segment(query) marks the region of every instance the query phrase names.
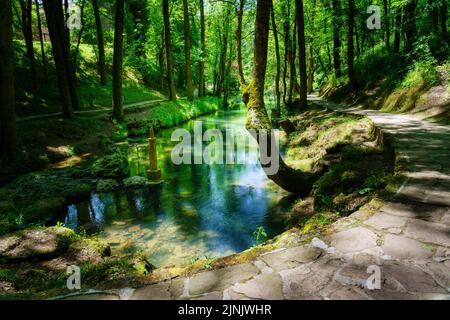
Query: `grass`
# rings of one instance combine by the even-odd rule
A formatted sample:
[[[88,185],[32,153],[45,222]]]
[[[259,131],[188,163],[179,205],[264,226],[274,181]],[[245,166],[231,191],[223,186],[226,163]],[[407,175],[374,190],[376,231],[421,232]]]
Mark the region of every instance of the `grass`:
[[[33,94],[31,85],[28,60],[25,54],[25,45],[23,41],[14,40],[15,52],[15,84],[16,90],[17,112],[19,116],[26,116],[47,113],[59,112],[61,108],[59,98],[59,92],[53,60],[51,53],[52,51],[49,41],[45,43],[46,58],[49,63],[49,82],[45,84],[44,77],[44,71],[42,66],[39,42],[34,42],[34,47],[36,58],[36,65],[38,77],[38,91]],[[77,88],[78,96],[82,110],[94,109],[100,107],[111,107],[112,103],[112,78],[109,76],[106,86],[99,85],[99,78],[97,70],[97,57],[92,45],[85,44],[81,44],[79,49],[77,73]],[[135,76],[136,71],[125,64],[123,75],[123,83],[122,88],[124,100],[124,104],[130,104],[145,101],[166,99],[165,95],[154,89],[145,86],[140,79]],[[106,61],[109,68],[112,64],[112,48],[106,47]]]

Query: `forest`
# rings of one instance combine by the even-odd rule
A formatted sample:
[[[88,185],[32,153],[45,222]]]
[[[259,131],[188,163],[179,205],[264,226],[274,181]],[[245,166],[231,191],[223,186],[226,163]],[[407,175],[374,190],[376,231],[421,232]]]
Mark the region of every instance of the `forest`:
[[[0,0],[0,299],[271,299],[449,299],[450,275],[450,117],[449,6],[445,0]],[[370,270],[381,270],[382,280],[370,277]]]

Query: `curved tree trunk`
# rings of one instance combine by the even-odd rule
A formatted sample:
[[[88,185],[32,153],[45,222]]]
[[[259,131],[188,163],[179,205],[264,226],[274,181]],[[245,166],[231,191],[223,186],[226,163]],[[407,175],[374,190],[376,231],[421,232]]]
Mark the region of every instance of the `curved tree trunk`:
[[[13,37],[13,32],[12,28],[13,24],[11,1],[7,0],[0,0],[0,155],[14,156],[17,151],[17,138],[16,123],[15,104],[14,79],[13,54],[14,54],[12,41]]]
[[[271,141],[270,136],[271,124],[265,108],[264,99],[264,89],[268,46],[269,24],[271,0],[257,0],[255,24],[254,53],[254,59],[252,75],[252,79],[249,85],[249,101],[247,105],[247,111],[246,128],[249,130],[254,130],[259,133],[259,137],[265,132],[267,136],[265,141]],[[264,170],[269,178],[285,190],[304,196],[308,195],[316,178],[316,174],[305,173],[291,168],[286,165],[278,153],[279,165],[279,170],[275,173],[268,173],[267,166],[262,165]],[[264,149],[261,145],[261,140],[257,139],[260,144],[260,158]],[[271,146],[268,146],[268,150],[271,150]]]
[[[189,10],[187,0],[183,0],[184,25],[184,33],[185,55],[185,65],[187,89],[187,96],[189,101],[193,101],[193,88],[191,68],[190,47],[190,33],[189,14]]]
[[[124,17],[124,0],[117,0],[115,10],[115,22],[114,43],[113,66],[113,118],[119,120],[123,119],[123,111],[122,88],[122,81],[123,59],[123,39]]]

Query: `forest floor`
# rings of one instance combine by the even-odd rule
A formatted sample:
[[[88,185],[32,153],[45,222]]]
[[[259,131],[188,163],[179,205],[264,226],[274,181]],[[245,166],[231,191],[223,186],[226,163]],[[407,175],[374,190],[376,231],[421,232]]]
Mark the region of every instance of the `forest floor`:
[[[249,259],[244,263],[237,257],[229,258],[240,263],[213,270],[175,278],[136,288],[128,287],[114,290],[85,292],[58,298],[75,299],[450,299],[450,172],[448,167],[450,131],[448,126],[433,124],[408,115],[397,115],[355,108],[339,108],[344,112],[368,115],[386,134],[393,136],[396,156],[396,174],[402,177],[403,182],[393,195],[374,199],[349,216],[338,220],[320,232],[305,235],[294,228],[276,238],[272,246],[273,250],[268,252],[251,249],[254,254],[241,253]],[[380,270],[380,289],[369,289],[368,280],[374,270]],[[335,109],[336,105],[316,100],[316,102]]]

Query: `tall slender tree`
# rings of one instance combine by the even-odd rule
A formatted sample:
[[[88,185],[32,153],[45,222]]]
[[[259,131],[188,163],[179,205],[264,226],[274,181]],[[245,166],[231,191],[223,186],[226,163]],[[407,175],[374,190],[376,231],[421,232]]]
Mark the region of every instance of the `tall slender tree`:
[[[276,65],[275,86],[275,94],[276,102],[273,114],[277,118],[280,114],[280,103],[281,98],[280,89],[280,73],[281,65],[279,47],[278,34],[276,22],[275,17],[275,12],[273,2],[271,4],[271,13],[272,29],[274,38],[275,46]]]
[[[239,6],[236,12],[237,16],[237,25],[235,37],[236,43],[237,54],[238,74],[239,81],[241,86],[245,86],[247,84],[246,83],[243,71],[242,52],[242,29],[243,17],[245,2],[245,0],[239,0]]]
[[[33,45],[32,20],[32,0],[20,0],[20,3],[22,15],[21,24],[26,46],[26,54],[30,64],[31,77],[32,83],[32,88],[35,93],[38,86],[35,57]]]
[[[192,80],[191,63],[190,44],[191,46],[190,35],[189,9],[187,0],[183,0],[184,25],[184,36],[185,58],[185,66],[186,74],[187,94],[188,100],[193,101],[193,85]]]
[[[355,7],[354,0],[348,0],[348,26],[347,57],[347,61],[348,75],[350,82],[350,89],[355,93],[358,89],[358,84],[354,70],[354,49],[353,36],[354,32],[355,12]]]
[[[113,118],[117,120],[123,120],[123,108],[122,85],[123,59],[123,39],[124,17],[124,0],[116,0],[115,11],[115,19],[114,42],[113,67]]]
[[[205,54],[206,46],[205,25],[204,4],[204,0],[200,0],[200,20],[201,46],[201,50],[199,66],[199,96],[201,97],[205,96]]]
[[[300,108],[305,108],[307,105],[307,80],[306,57],[305,34],[305,28],[303,6],[303,0],[296,0],[296,13],[298,29],[299,58],[300,85]]]
[[[60,0],[47,0],[43,2],[46,18],[47,26],[49,31],[52,47],[53,55],[55,63],[58,83],[62,105],[63,113],[65,117],[72,117],[74,110],[78,108],[78,99],[75,86],[74,73],[72,69],[72,65],[70,61],[69,50],[63,10]]]
[[[39,36],[41,53],[44,75],[45,82],[48,83],[48,64],[47,59],[45,53],[44,43],[43,39],[42,26],[40,10],[39,1],[35,0],[36,13],[38,25]]]
[[[103,30],[100,13],[98,4],[98,0],[91,0],[95,19],[97,39],[98,51],[98,70],[100,78],[100,85],[106,85],[107,81],[107,77],[105,57],[104,39]]]
[[[13,32],[12,28],[13,24],[11,0],[0,0],[0,155],[14,156],[17,152],[17,137],[16,124],[15,103],[14,80],[14,74],[13,43],[12,45]]]
[[[173,64],[171,41],[170,21],[169,14],[169,0],[162,0],[162,7],[164,23],[164,27],[166,54],[166,64],[169,93],[169,101],[176,101],[176,92],[174,79]]]
[[[340,44],[340,31],[341,15],[340,4],[339,0],[332,0],[332,4],[333,16],[332,20],[333,24],[333,61],[335,73],[336,77],[340,77],[342,73],[341,72]]]

